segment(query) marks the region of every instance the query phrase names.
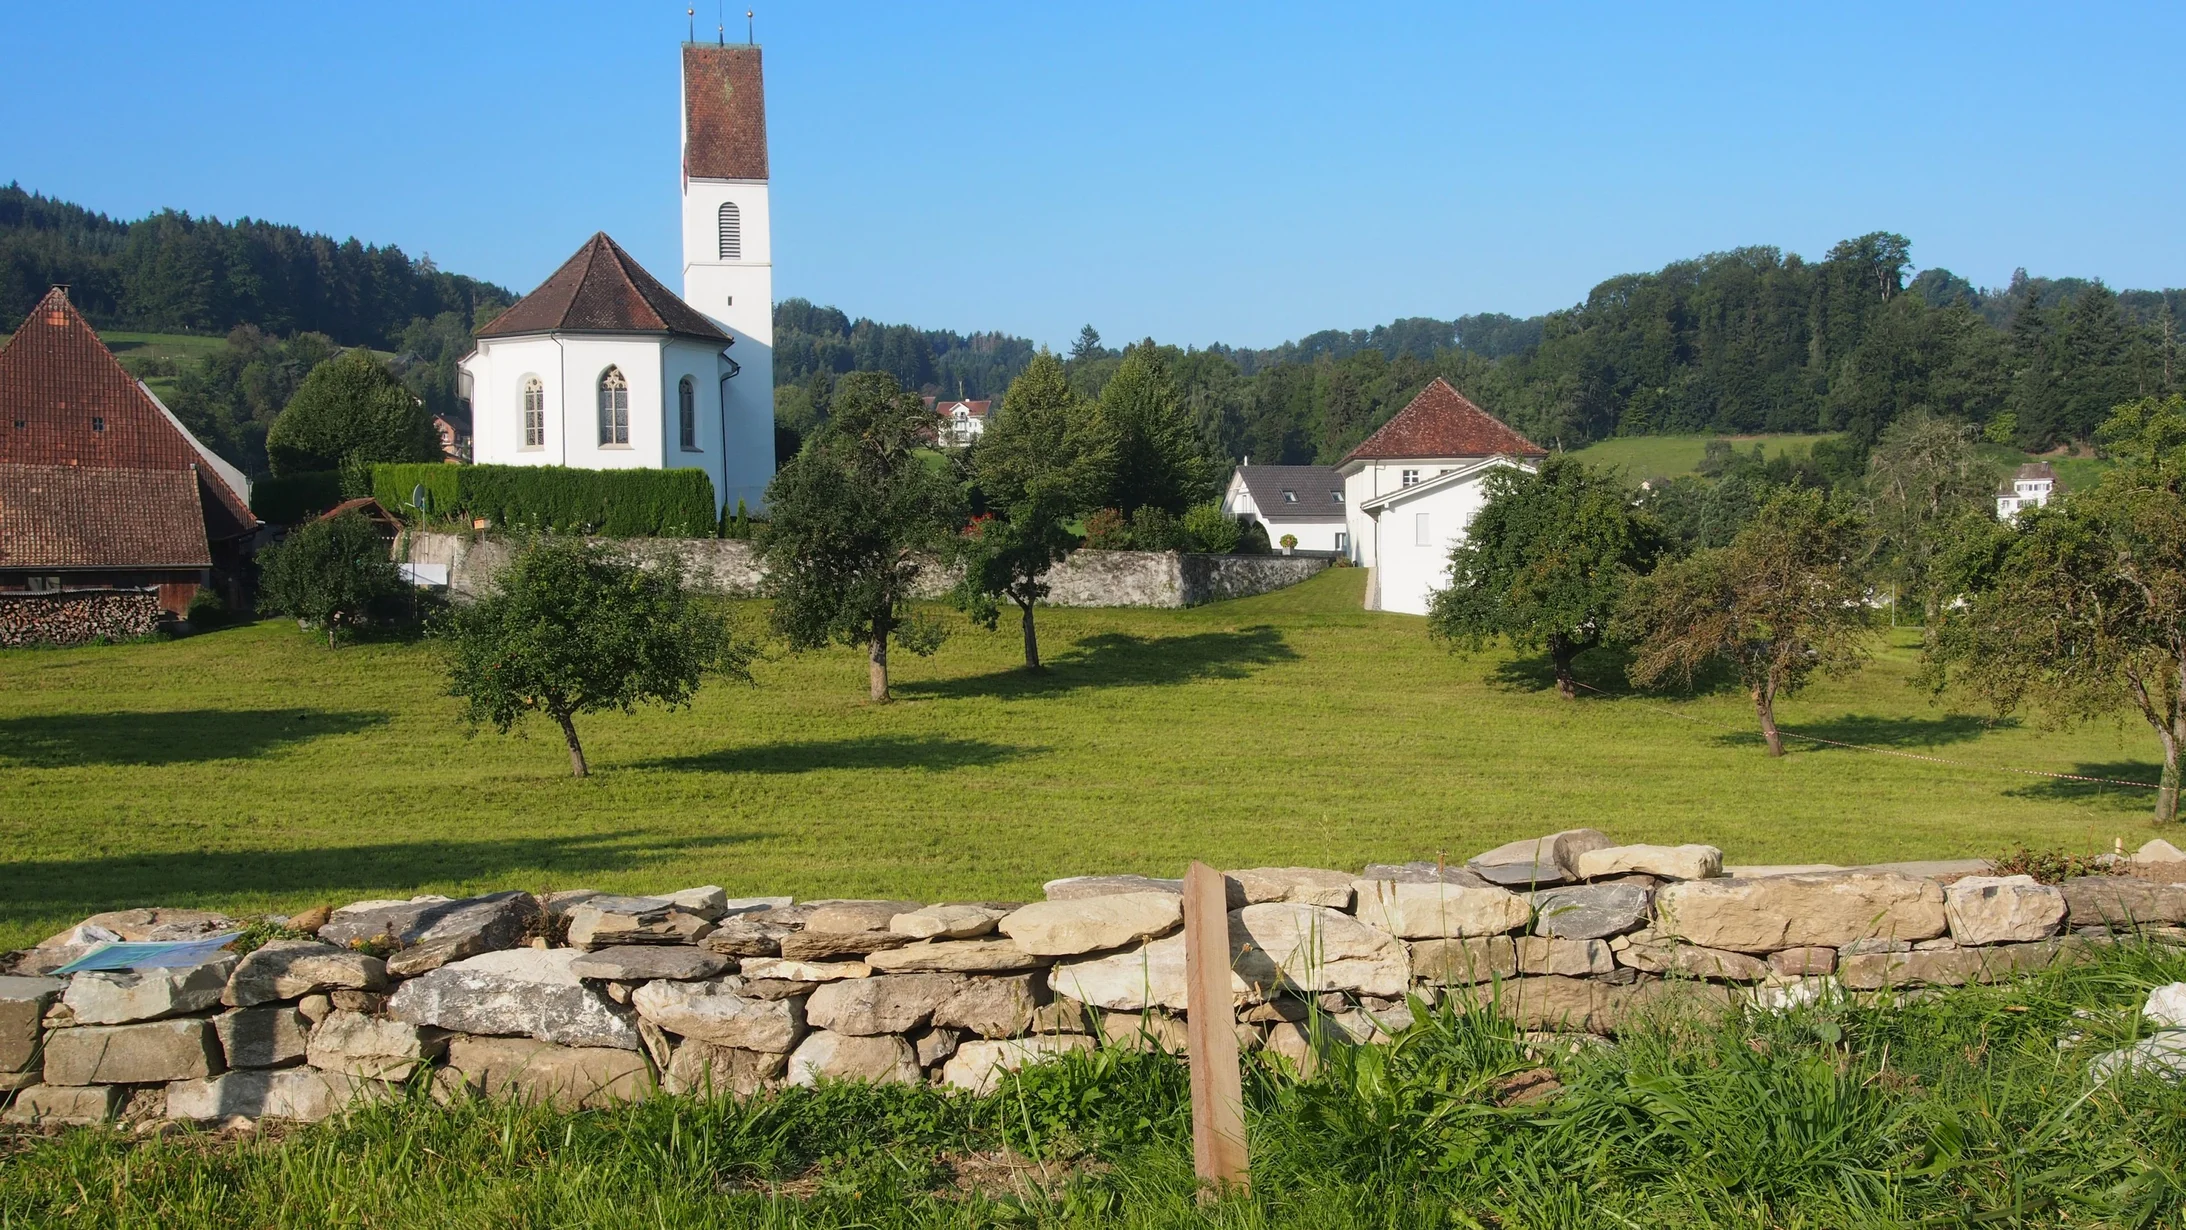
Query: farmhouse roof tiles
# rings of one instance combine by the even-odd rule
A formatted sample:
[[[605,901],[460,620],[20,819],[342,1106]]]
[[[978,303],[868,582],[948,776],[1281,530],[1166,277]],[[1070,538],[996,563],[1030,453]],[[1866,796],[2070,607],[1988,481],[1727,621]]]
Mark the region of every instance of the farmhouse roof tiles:
[[[191,518],[200,533],[221,541],[250,532],[257,526],[242,494],[219,475],[220,462],[189,434],[117,360],[69,300],[64,288],[55,287],[41,299],[0,352],[0,464],[40,467],[63,466],[139,473],[161,471],[191,476],[201,510]],[[123,498],[116,507],[122,515],[143,516],[154,506]]]
[[[1238,467],[1237,474],[1261,515],[1270,520],[1340,521],[1346,517],[1345,507],[1340,498],[1344,485],[1339,471],[1335,467],[1259,465]],[[1286,492],[1296,498],[1285,499]]]
[[[658,281],[603,232],[598,232],[537,288],[476,333],[481,338],[560,332],[677,334],[726,343],[729,336]]]
[[[1403,409],[1346,456],[1343,462],[1408,458],[1482,457],[1500,455],[1545,456],[1547,451],[1487,413],[1438,376]]]
[[[767,179],[769,174],[760,47],[753,45],[729,46],[688,43],[683,46],[683,79],[685,96],[684,167],[685,177],[714,179]]]
[[[0,569],[204,568],[211,564],[196,475],[189,469],[140,469],[71,465],[32,465],[0,463]]]

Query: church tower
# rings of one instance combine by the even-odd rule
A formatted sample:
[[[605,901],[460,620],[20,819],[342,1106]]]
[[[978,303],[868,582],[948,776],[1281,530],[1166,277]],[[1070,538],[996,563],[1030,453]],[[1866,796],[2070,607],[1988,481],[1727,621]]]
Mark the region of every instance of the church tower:
[[[768,187],[768,154],[760,50],[759,46],[687,43],[682,47],[683,299],[722,327],[736,340],[728,353],[739,371],[721,384],[729,437],[747,436],[746,446],[765,455],[765,474],[772,476],[773,421],[771,232]],[[758,512],[759,501],[739,490],[722,494],[731,507],[740,495]]]

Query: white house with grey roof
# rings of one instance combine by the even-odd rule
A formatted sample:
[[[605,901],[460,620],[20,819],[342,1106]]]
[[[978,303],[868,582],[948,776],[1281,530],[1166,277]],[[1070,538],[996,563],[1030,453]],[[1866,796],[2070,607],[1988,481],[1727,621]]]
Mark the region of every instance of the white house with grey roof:
[[[1296,549],[1319,552],[1348,553],[1350,544],[1343,479],[1335,468],[1322,466],[1254,466],[1249,463],[1236,468],[1221,501],[1225,515],[1250,519],[1265,528],[1270,543],[1279,547],[1284,535],[1296,536]]]

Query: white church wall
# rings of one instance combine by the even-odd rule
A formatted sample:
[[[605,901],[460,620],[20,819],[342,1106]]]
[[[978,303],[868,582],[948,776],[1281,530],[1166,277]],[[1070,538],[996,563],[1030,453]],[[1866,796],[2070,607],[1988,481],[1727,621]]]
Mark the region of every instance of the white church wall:
[[[527,465],[564,464],[561,443],[563,438],[562,411],[564,375],[561,369],[561,351],[550,338],[540,337],[480,342],[478,352],[463,364],[472,381],[473,459],[480,464]],[[539,377],[544,391],[545,437],[541,447],[524,446],[522,391],[527,377]]]
[[[595,337],[561,334],[564,410],[561,439],[566,464],[583,468],[626,469],[664,465],[663,394],[659,339]],[[628,445],[601,444],[599,426],[599,384],[609,366],[618,368],[627,382],[631,412]]]

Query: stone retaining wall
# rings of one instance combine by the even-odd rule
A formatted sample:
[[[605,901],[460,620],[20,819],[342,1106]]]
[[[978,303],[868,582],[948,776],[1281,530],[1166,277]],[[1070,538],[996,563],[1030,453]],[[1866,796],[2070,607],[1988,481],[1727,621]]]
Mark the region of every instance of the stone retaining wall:
[[[149,635],[157,629],[164,614],[156,591],[123,590],[42,594],[14,593],[0,595],[0,647],[39,645],[81,645],[103,640],[120,641]]]
[[[1190,554],[1174,552],[1086,551],[1078,551],[1050,574],[1050,605],[1065,607],[1142,607],[1181,608],[1273,591],[1303,581],[1331,564],[1327,558]],[[408,562],[448,566],[450,595],[464,601],[478,594],[509,556],[508,542],[495,536],[413,532],[407,536]],[[672,551],[684,560],[698,588],[730,597],[757,596],[764,576],[750,541],[719,539],[655,539],[632,545]],[[954,576],[939,568],[927,571],[919,596],[938,599],[954,582]]]
[[[835,1078],[933,1084],[985,1092],[1004,1072],[1057,1055],[1108,1046],[1179,1051],[1184,1046],[1184,951],[1178,883],[1131,875],[1056,879],[1033,904],[736,898],[710,886],[642,898],[583,891],[358,902],[283,919],[286,937],[188,968],[51,976],[105,940],[181,940],[235,929],[238,920],[190,909],[136,909],[97,915],[0,965],[0,1092],[13,1091],[8,1120],[65,1124],[115,1117],[314,1119],[417,1079],[443,1090],[597,1105],[665,1091],[738,1094]],[[1456,867],[1414,862],[1344,870],[1263,867],[1228,873],[1235,1027],[1244,1046],[1308,1070],[1329,1047],[1383,1042],[1441,1000],[1507,1014],[1526,1029],[1614,1034],[1641,1012],[1674,1006],[1770,1010],[1826,996],[2003,980],[2075,957],[2123,932],[2174,943],[2186,935],[2186,889],[2170,846],[2153,842],[2124,872],[2047,885],[1962,864],[1725,873],[1713,847],[1616,846],[1597,831],[1577,830],[1497,848]]]

